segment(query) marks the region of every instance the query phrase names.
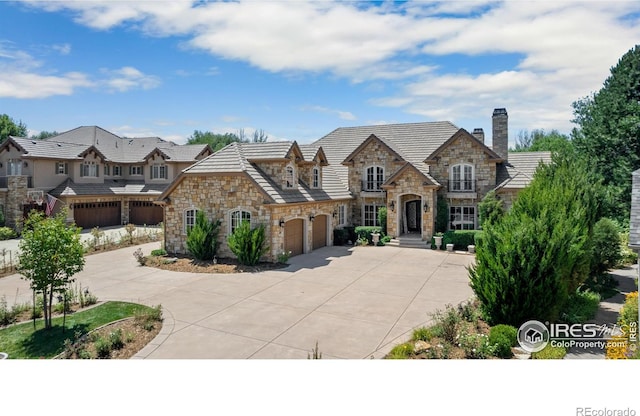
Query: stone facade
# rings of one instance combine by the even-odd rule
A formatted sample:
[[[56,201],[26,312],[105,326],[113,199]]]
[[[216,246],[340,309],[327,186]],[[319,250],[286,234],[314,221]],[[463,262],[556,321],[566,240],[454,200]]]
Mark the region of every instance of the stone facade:
[[[505,108],[496,108],[493,113],[492,120],[492,128],[493,146],[492,150],[506,160],[508,157],[508,115]]]
[[[186,176],[171,193],[171,203],[164,208],[165,226],[165,249],[171,253],[187,253],[184,217],[185,211],[195,209],[205,211],[210,220],[221,220],[218,253],[219,257],[234,257],[226,243],[231,228],[230,221],[230,213],[236,210],[250,211],[252,225],[265,224],[267,240],[270,248],[265,258],[273,261],[284,249],[284,228],[280,226],[280,220],[287,221],[298,218],[304,219],[305,239],[304,252],[310,252],[312,248],[312,226],[309,216],[327,215],[328,229],[334,230],[334,215],[340,202],[330,201],[318,203],[288,204],[277,205],[265,203],[265,196],[247,176],[240,174],[234,176],[228,175]],[[332,245],[332,233],[327,232],[328,244]]]
[[[28,176],[9,176],[7,179],[7,191],[5,211],[5,221],[7,226],[13,228],[17,231],[21,231],[23,224],[23,203],[27,200],[28,184]]]
[[[406,169],[404,173],[394,181],[394,184],[387,187],[387,234],[394,237],[404,234],[406,230],[405,224],[412,220],[407,219],[408,211],[414,212],[408,209],[407,204],[416,201],[417,210],[416,214],[419,218],[420,228],[420,232],[423,240],[430,240],[434,230],[434,215],[436,203],[436,187],[431,185],[424,185],[426,178],[414,169]]]
[[[353,158],[351,165],[349,165],[349,188],[352,192],[355,198],[352,204],[350,220],[351,224],[356,225],[363,225],[363,206],[366,204],[374,204],[378,206],[386,206],[386,200],[384,192],[368,192],[363,189],[363,182],[366,178],[366,169],[369,167],[382,167],[384,170],[384,182],[396,172],[405,162],[397,160],[397,157],[385,146],[381,142],[373,140],[361,149]]]

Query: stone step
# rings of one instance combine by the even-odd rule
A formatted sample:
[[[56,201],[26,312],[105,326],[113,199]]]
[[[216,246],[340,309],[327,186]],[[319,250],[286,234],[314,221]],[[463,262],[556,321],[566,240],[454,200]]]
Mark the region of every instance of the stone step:
[[[390,246],[408,248],[417,248],[424,249],[431,248],[427,242],[422,240],[418,238],[409,238],[399,237],[401,238],[390,239],[392,240],[386,244]]]

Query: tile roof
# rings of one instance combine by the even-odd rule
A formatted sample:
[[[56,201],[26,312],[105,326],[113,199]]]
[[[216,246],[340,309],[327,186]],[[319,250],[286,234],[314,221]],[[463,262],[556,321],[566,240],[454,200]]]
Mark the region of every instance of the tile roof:
[[[205,144],[193,145],[181,145],[155,137],[123,138],[107,131],[97,126],[83,126],[40,141],[46,143],[56,143],[61,147],[83,146],[87,148],[94,145],[109,161],[120,163],[134,163],[143,162],[148,155],[152,153],[155,149],[159,149],[170,158],[166,162],[180,162],[193,161],[209,146]]]
[[[632,185],[631,202],[630,225],[629,245],[639,250],[640,250],[640,169],[632,173]]]
[[[239,173],[244,173],[265,192],[274,203],[290,203],[323,201],[335,199],[348,199],[352,197],[343,182],[339,179],[334,170],[329,167],[323,168],[323,189],[311,189],[301,182],[295,190],[283,189],[264,172],[249,160],[272,159],[279,159],[288,154],[289,150],[298,145],[294,142],[272,142],[278,145],[268,143],[232,143],[215,153],[183,170],[184,175]],[[268,144],[262,153],[258,148]]]
[[[542,162],[547,164],[551,162],[551,152],[510,152],[508,155],[508,162],[499,164],[497,168],[496,179],[496,189],[521,189],[527,186],[531,180],[539,163]]]
[[[90,145],[74,144],[65,144],[54,142],[50,142],[42,140],[36,140],[24,138],[10,137],[11,141],[15,142],[26,154],[25,156],[37,158],[68,159],[81,159],[80,153],[81,154],[90,147]],[[6,145],[8,146],[10,142],[7,140]]]
[[[105,178],[104,183],[76,183],[70,179],[68,179],[50,191],[48,193],[56,197],[67,196],[124,195],[159,195],[167,188],[167,184],[146,184],[142,181],[110,180]]]

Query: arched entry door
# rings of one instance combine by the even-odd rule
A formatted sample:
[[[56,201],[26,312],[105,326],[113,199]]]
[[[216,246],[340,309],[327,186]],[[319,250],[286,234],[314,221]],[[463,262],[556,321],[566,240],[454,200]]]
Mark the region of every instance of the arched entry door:
[[[421,232],[422,224],[422,219],[421,200],[410,200],[405,203],[405,218],[406,228],[408,232],[413,233],[417,233]]]

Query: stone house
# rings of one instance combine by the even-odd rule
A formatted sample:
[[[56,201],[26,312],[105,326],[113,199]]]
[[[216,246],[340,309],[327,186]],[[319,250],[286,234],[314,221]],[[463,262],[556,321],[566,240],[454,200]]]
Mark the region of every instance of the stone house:
[[[430,241],[434,232],[439,198],[447,201],[448,229],[478,229],[478,202],[493,189],[509,208],[516,194],[529,183],[539,162],[551,161],[548,152],[508,153],[508,116],[505,109],[495,109],[493,115],[493,147],[486,146],[483,129],[475,129],[472,134],[448,122],[431,122],[339,128],[310,145],[300,145],[295,142],[234,143],[184,170],[158,200],[165,210],[165,246],[168,252],[184,253],[187,228],[192,225],[197,210],[204,210],[213,219],[222,220],[221,241],[225,241],[241,220],[267,224],[271,260],[284,250],[299,255],[333,243],[333,229],[345,226],[376,225],[380,207],[388,208],[387,227],[389,235],[401,241]],[[230,255],[225,244],[221,244],[221,256]]]
[[[154,202],[180,171],[212,153],[209,145],[179,145],[156,137],[134,138],[123,138],[96,126],[83,126],[44,140],[10,137],[0,145],[0,200],[7,225],[20,229],[24,218],[31,209],[45,210],[48,201],[54,201],[53,214],[67,207],[68,220],[83,228],[111,226],[129,223],[151,225],[163,222],[163,211]]]

